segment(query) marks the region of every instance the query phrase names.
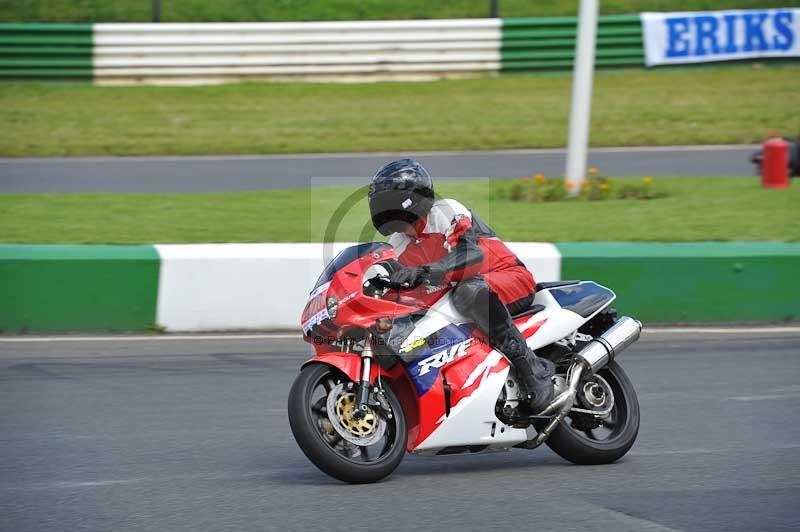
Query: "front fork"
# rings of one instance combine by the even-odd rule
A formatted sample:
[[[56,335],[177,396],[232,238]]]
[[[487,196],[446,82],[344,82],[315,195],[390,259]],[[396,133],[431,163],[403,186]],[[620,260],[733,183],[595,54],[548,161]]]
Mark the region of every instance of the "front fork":
[[[361,375],[356,396],[356,405],[352,414],[357,419],[363,418],[369,412],[369,397],[371,386],[370,380],[371,368],[374,355],[372,347],[373,336],[369,333],[366,338],[365,345],[361,355],[362,360]]]

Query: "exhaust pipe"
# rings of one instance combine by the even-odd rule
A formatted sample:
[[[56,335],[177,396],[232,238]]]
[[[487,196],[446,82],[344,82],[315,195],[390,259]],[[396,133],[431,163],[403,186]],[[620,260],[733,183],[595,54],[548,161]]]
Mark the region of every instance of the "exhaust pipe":
[[[532,450],[542,444],[571,409],[574,403],[578,387],[585,370],[592,374],[612,361],[616,355],[624,350],[639,339],[642,328],[641,322],[629,317],[622,317],[610,328],[606,332],[594,339],[578,353],[569,373],[570,379],[567,390],[561,393],[551,404],[538,414],[538,416],[549,416],[557,411],[557,413],[544,429],[538,433],[536,437],[515,446]]]
[[[594,373],[614,360],[615,356],[627,348],[639,339],[642,328],[641,322],[627,316],[621,318],[603,334],[595,338],[576,355],[584,364],[590,373]]]

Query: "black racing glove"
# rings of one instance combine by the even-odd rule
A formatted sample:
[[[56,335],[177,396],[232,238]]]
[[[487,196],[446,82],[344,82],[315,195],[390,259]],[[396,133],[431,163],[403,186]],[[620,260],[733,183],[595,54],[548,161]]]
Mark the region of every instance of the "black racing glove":
[[[411,267],[405,267],[389,275],[389,280],[391,284],[411,288],[419,286],[423,284],[436,285],[442,283],[446,273],[442,268],[435,264],[424,265]]]

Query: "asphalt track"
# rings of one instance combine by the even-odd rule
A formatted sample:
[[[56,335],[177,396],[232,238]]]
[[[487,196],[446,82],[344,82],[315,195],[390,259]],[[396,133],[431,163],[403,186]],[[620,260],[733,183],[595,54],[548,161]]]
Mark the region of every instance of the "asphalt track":
[[[273,155],[261,156],[133,157],[18,159],[0,159],[0,193],[91,192],[178,193],[298,188],[364,183],[384,162],[407,156],[416,156],[438,180],[517,177],[540,172],[550,176],[563,175],[565,163],[564,149],[468,152]],[[753,166],[747,161],[755,146],[690,146],[685,147],[635,148],[601,148],[590,151],[589,164],[612,176],[733,176],[753,175]]]
[[[638,389],[643,416],[638,442],[624,459],[610,466],[584,467],[568,464],[546,448],[469,456],[407,457],[393,476],[374,486],[348,486],[327,478],[309,463],[293,441],[286,418],[286,394],[308,349],[297,339],[116,340],[18,343],[0,339],[0,531],[262,531],[267,530],[428,531],[545,530],[635,531],[680,529],[709,531],[796,530],[800,527],[800,438],[797,411],[800,406],[800,331],[783,333],[672,334],[650,333],[619,358]]]

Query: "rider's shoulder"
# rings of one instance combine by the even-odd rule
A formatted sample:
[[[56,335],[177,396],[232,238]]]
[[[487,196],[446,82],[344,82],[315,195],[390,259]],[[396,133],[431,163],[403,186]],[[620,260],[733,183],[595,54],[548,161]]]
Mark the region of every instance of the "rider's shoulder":
[[[397,233],[397,232],[390,235],[389,240],[389,244],[395,248],[404,247],[407,243],[410,240],[408,236],[403,233]]]
[[[428,223],[424,232],[437,232],[446,233],[461,216],[465,217],[471,220],[472,214],[467,207],[455,200],[451,199],[438,199],[432,206],[428,219]]]
[[[462,214],[470,216],[472,215],[468,208],[458,201],[454,199],[445,198],[443,199],[439,199],[434,202],[431,211],[439,211],[444,214],[449,215],[453,215]]]

